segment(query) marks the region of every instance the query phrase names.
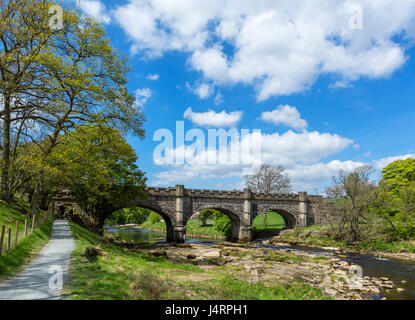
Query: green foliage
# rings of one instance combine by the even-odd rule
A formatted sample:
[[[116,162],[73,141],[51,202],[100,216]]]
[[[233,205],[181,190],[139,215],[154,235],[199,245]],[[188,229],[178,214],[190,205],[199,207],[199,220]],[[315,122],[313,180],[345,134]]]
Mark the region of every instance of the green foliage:
[[[71,191],[75,195],[85,211],[89,213],[95,220],[98,228],[102,228],[104,222],[110,214],[120,207],[127,207],[131,205],[133,200],[144,195],[143,191],[145,180],[144,175],[136,165],[137,157],[134,151],[117,130],[107,127],[95,125],[89,126],[79,126],[75,131],[61,137],[59,145],[55,149],[49,160],[57,170],[53,183]]]
[[[102,24],[85,15],[77,8],[68,4],[60,3],[63,13],[63,28],[51,28],[49,24],[51,16],[49,10],[54,1],[8,0],[0,0],[0,33],[2,37],[0,44],[0,73],[4,75],[0,84],[0,89],[4,102],[0,126],[2,130],[1,198],[9,202],[18,191],[31,196],[32,208],[36,207],[38,200],[47,203],[47,198],[62,187],[55,178],[60,170],[61,159],[54,158],[54,149],[60,145],[62,133],[68,135],[77,128],[92,124],[115,129],[124,135],[133,134],[142,137],[144,133],[143,127],[144,117],[140,109],[134,105],[135,98],[127,89],[127,74],[131,71],[127,58],[119,53],[112,47]],[[79,163],[82,158],[70,159]],[[14,99],[25,103],[13,103]],[[120,165],[117,170],[123,170]],[[98,183],[98,189],[103,187]],[[95,163],[100,170],[99,163]]]
[[[141,224],[146,221],[146,220],[149,216],[151,212],[150,210],[141,208],[125,208],[116,211],[108,218],[108,222],[112,224],[122,225],[127,224]]]
[[[232,232],[232,222],[231,220],[227,215],[220,212],[216,210],[214,210],[214,229],[221,232],[227,236],[231,236]]]
[[[151,212],[148,218],[148,220],[149,220],[151,224],[153,224],[157,223],[161,221],[161,216],[155,212]]]
[[[207,223],[208,219],[214,216],[214,210],[210,209],[205,209],[207,210],[202,210],[199,215],[199,217],[202,223],[202,226],[207,226]]]
[[[381,185],[376,191],[376,196],[371,208],[370,211],[382,218],[385,224],[384,232],[388,236],[390,241],[393,241],[401,239],[410,239],[415,237],[415,182],[410,182],[410,183],[397,189],[396,192],[392,192],[386,189],[385,185]]]
[[[409,185],[411,183],[415,182],[415,159],[408,159],[406,160],[399,160],[394,162],[390,164],[382,170],[383,176],[380,185],[395,196],[399,196],[399,191],[404,187]]]

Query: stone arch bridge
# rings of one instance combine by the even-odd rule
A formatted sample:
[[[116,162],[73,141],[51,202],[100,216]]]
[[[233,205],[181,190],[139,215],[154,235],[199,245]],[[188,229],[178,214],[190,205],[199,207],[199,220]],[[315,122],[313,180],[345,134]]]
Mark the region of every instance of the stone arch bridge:
[[[166,224],[167,236],[167,241],[178,242],[183,242],[188,220],[195,214],[205,209],[216,209],[227,215],[232,221],[231,241],[253,241],[253,222],[256,216],[263,212],[270,211],[278,212],[285,220],[286,228],[304,227],[309,225],[322,223],[322,217],[327,205],[323,201],[323,196],[309,195],[304,191],[297,194],[269,194],[255,193],[248,189],[241,191],[226,191],[187,189],[181,184],[175,187],[167,188],[160,188],[152,187],[146,188],[147,199],[138,199],[133,202],[133,206],[149,209],[156,212],[162,216]],[[53,204],[56,208],[61,204],[69,204],[71,200],[67,196],[54,200]],[[72,201],[75,213],[81,211],[80,207]]]

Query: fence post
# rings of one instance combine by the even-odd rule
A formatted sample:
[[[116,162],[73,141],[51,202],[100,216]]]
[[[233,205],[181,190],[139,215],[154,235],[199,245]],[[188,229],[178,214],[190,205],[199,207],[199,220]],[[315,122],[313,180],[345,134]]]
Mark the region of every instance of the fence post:
[[[25,220],[24,233],[24,237],[28,236],[27,235],[27,217]]]
[[[7,250],[10,250],[11,246],[11,227],[9,227],[8,230],[8,239]]]
[[[16,221],[16,227],[15,242],[15,246],[17,246],[18,238],[18,231],[19,223],[20,222]]]
[[[31,233],[33,232],[35,223],[35,214],[33,214],[32,220]]]
[[[3,247],[5,232],[5,225],[2,225],[1,233],[0,244],[0,256],[2,255]]]

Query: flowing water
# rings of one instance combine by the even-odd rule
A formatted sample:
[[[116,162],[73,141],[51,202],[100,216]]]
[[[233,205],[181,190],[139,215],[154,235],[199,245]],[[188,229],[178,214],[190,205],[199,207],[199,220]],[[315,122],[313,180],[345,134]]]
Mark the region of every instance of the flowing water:
[[[415,300],[415,263],[403,260],[382,258],[364,254],[346,253],[340,253],[338,254],[331,250],[327,250],[323,249],[288,245],[287,246],[259,245],[257,247],[273,250],[278,250],[300,252],[306,252],[313,253],[319,256],[324,256],[330,258],[338,258],[351,264],[360,266],[363,271],[363,276],[376,277],[378,278],[385,277],[396,283],[394,289],[388,290],[384,290],[381,294],[374,297],[375,299],[379,299],[385,297],[389,300]],[[402,292],[397,292],[398,287],[405,290]]]
[[[386,277],[395,283],[395,289],[384,291],[380,294],[374,298],[379,299],[384,296],[390,300],[415,300],[415,263],[402,260],[394,259],[379,258],[374,256],[361,254],[345,253],[338,254],[331,250],[315,248],[286,245],[282,246],[264,245],[256,243],[258,248],[273,250],[293,251],[302,252],[310,252],[320,256],[332,258],[337,258],[362,267],[363,271],[363,276],[376,277]],[[165,233],[135,228],[117,228],[107,227],[106,231],[114,234],[124,241],[133,241],[139,243],[150,243],[165,242]],[[214,245],[221,242],[217,240],[196,239],[192,238],[185,241],[188,243],[208,245]],[[402,292],[398,292],[397,288],[406,289]]]

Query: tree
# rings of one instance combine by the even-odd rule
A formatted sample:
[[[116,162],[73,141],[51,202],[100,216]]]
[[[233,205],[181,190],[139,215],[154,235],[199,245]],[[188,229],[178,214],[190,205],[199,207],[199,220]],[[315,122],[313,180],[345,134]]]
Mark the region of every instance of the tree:
[[[325,190],[326,194],[331,198],[335,199],[335,211],[331,213],[328,218],[328,222],[331,227],[332,233],[337,240],[345,240],[351,243],[361,240],[365,236],[360,224],[372,222],[368,213],[373,201],[373,192],[376,186],[368,179],[373,170],[371,166],[363,166],[349,173],[340,170],[338,176],[333,178],[333,185]]]
[[[150,223],[153,224],[157,223],[161,221],[161,216],[155,212],[151,212],[148,219],[149,219]]]
[[[12,186],[17,177],[11,177],[11,173],[17,173],[10,168],[14,162],[11,158],[11,135],[10,128],[16,127],[15,140],[17,145],[30,143],[37,146],[39,153],[39,171],[32,199],[32,212],[35,208],[43,187],[42,168],[48,162],[48,158],[59,142],[59,136],[85,124],[98,124],[102,126],[116,128],[123,134],[131,133],[140,136],[145,135],[142,127],[144,118],[140,110],[134,104],[134,97],[128,92],[126,75],[130,70],[127,58],[119,54],[112,47],[101,24],[75,10],[63,9],[63,28],[54,30],[48,27],[50,1],[11,0],[8,4],[2,3],[1,12],[3,19],[0,37],[1,51],[0,71],[3,74],[0,85],[4,106],[2,114],[3,127],[2,198],[8,201],[12,198]]]
[[[383,186],[379,186],[376,192],[376,196],[375,201],[372,207],[372,211],[381,217],[386,223],[386,232],[389,236],[391,240],[404,239],[408,239],[415,236],[415,182],[412,182],[407,185],[402,187],[397,195],[394,194],[385,189]]]
[[[210,218],[214,216],[214,210],[210,209],[205,209],[207,210],[202,210],[199,215],[200,221],[201,219],[202,225],[203,227],[207,226],[207,220]]]
[[[115,211],[120,208],[134,207],[134,199],[145,197],[144,191],[145,183],[144,173],[139,170],[136,164],[137,158],[135,152],[116,129],[96,125],[90,126],[84,125],[76,128],[73,132],[62,135],[59,139],[59,143],[52,153],[48,160],[51,166],[57,169],[53,184],[59,185],[61,189],[67,189],[76,197],[83,210],[90,215],[93,225],[93,232],[102,233],[105,220]]]
[[[2,137],[3,141],[2,152],[1,198],[9,203],[12,197],[10,193],[10,167],[13,161],[12,156],[12,141],[13,129],[16,127],[14,141],[19,141],[20,137],[26,130],[29,124],[27,119],[35,114],[32,100],[28,94],[35,88],[39,88],[40,70],[37,63],[42,52],[48,45],[52,37],[56,32],[48,26],[49,15],[48,11],[50,3],[26,0],[12,0],[8,1],[0,0],[0,89],[2,109],[0,115],[2,122]]]
[[[407,186],[415,181],[415,159],[409,159],[405,160],[399,160],[392,163],[385,167],[382,171],[383,176],[380,182],[380,185],[393,195],[398,196],[401,189]]]
[[[246,187],[250,189],[255,192],[263,193],[267,194],[278,193],[289,193],[291,190],[291,183],[287,173],[286,174],[285,168],[281,166],[273,167],[267,164],[263,164],[259,169],[255,170],[253,174],[245,176],[245,181]],[[267,214],[265,211],[264,216],[264,227],[268,226],[267,225]]]

